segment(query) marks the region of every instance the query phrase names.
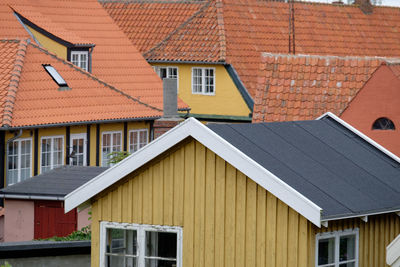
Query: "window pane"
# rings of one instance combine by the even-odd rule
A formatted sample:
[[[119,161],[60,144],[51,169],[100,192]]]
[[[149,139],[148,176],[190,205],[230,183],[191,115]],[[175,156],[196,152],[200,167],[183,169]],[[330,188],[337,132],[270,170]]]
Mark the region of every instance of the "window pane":
[[[146,252],[145,256],[159,257],[166,258],[176,259],[177,253],[177,234],[175,233],[146,231]],[[170,265],[165,265],[168,266]]]
[[[202,91],[202,69],[193,69],[193,92],[197,93],[201,93]]]
[[[172,261],[161,260],[151,259],[146,259],[145,266],[148,267],[177,267],[176,260]]]
[[[318,265],[322,265],[327,264],[334,263],[335,240],[334,238],[330,238],[328,239],[320,239],[318,245]]]
[[[346,261],[355,259],[355,235],[351,235],[349,236],[344,236],[340,237],[340,249],[339,260],[342,261]]]
[[[160,78],[165,79],[163,78],[167,78],[167,69],[165,68],[161,68],[159,69],[160,77]]]
[[[124,257],[122,256],[108,256],[107,259],[107,266],[112,267],[121,267],[125,266],[124,263]]]
[[[355,267],[355,262],[352,262],[350,263],[341,264],[338,266],[343,267]]]

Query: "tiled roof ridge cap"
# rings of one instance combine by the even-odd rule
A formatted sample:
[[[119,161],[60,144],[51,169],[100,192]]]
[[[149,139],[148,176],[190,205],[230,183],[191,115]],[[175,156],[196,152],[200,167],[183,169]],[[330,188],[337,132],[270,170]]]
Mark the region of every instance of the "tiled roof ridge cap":
[[[226,61],[226,39],[224,23],[223,4],[223,0],[216,0],[216,4],[215,4],[217,11],[217,24],[219,35],[218,33],[220,49],[219,54],[219,61]]]
[[[206,0],[98,0],[99,3],[105,3],[103,4],[110,3],[117,3],[128,4],[133,3],[131,4],[138,3],[152,3],[171,4],[183,3],[190,4],[203,4],[208,1]]]
[[[136,98],[129,95],[113,86],[98,78],[92,74],[76,66],[70,62],[64,60],[52,53],[42,47],[32,43],[28,43],[32,46],[38,49],[44,53],[50,56],[58,61],[83,74],[95,81],[112,90],[124,96],[133,101],[143,105],[154,110],[162,112],[162,110],[156,107],[154,107]]]
[[[30,39],[23,39],[19,40],[15,39],[13,42],[19,43],[15,57],[14,64],[13,68],[11,72],[11,76],[4,101],[4,107],[2,119],[1,123],[3,127],[10,127],[12,123],[12,118],[14,105],[17,92],[25,58],[27,45],[30,43]]]
[[[309,58],[326,59],[330,59],[351,60],[380,60],[388,63],[389,64],[400,64],[400,57],[390,57],[368,56],[344,56],[324,55],[320,55],[298,54],[294,55],[288,54],[272,53],[266,52],[262,52],[261,55],[263,57],[272,57],[293,58]]]
[[[175,33],[176,33],[183,28],[199,15],[207,8],[209,7],[213,0],[207,0],[204,5],[197,11],[185,21],[180,25],[177,27],[170,33],[161,41],[152,48],[143,54],[145,58],[151,57],[150,56],[150,54],[154,51],[161,47],[163,45],[175,35]]]

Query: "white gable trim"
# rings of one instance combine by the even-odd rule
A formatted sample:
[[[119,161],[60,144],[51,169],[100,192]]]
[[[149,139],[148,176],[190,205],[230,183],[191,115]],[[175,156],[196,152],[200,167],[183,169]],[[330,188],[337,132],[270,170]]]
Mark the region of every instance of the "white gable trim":
[[[398,235],[386,248],[386,264],[391,266],[392,267],[399,267],[400,265],[400,235]]]
[[[351,131],[370,144],[391,158],[399,163],[400,163],[400,158],[379,144],[372,139],[367,136],[337,116],[330,112],[327,112],[321,116],[316,119],[316,120],[320,120],[326,117],[330,117],[331,118],[346,128]]]
[[[65,198],[65,211],[67,212],[80,205],[96,195],[116,182],[153,159],[186,138],[191,136],[240,171],[302,215],[317,226],[320,227],[321,223],[321,208],[287,184],[225,140],[210,129],[195,119],[190,118],[141,149],[91,180],[69,194]]]

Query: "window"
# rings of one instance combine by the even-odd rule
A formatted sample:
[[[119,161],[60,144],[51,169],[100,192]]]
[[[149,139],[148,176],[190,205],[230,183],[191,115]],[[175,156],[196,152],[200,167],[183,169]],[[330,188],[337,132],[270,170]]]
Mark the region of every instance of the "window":
[[[75,65],[87,71],[88,71],[88,52],[86,51],[71,51],[71,62]]]
[[[395,130],[395,126],[392,120],[389,119],[385,117],[384,117],[377,119],[373,124],[372,129],[375,130]]]
[[[47,72],[57,84],[61,87],[68,87],[67,83],[66,82],[63,78],[53,66],[49,65],[43,65],[43,66]]]
[[[7,185],[11,185],[22,181],[30,177],[31,177],[32,153],[31,143],[31,139],[18,139],[9,143],[7,150]]]
[[[64,145],[63,136],[53,136],[49,137],[42,137],[41,142],[41,173],[44,173],[52,169],[62,166],[64,162],[63,159],[64,151]]]
[[[176,67],[158,67],[158,66],[154,68],[156,72],[159,76],[161,79],[168,78],[173,78],[177,79],[178,77],[178,68]]]
[[[135,152],[144,146],[148,143],[148,130],[146,129],[140,129],[136,130],[133,130],[129,132],[129,152],[131,153]]]
[[[101,246],[100,261],[100,266],[104,267],[115,266],[156,267],[181,267],[182,230],[180,227],[158,226],[105,222],[101,222],[101,231],[100,242]]]
[[[192,93],[195,94],[204,94],[211,95],[215,94],[215,69],[213,68],[192,68]]]
[[[72,134],[71,137],[70,158],[70,165],[77,166],[86,166],[86,134]]]
[[[102,165],[103,167],[107,167],[112,165],[109,161],[110,157],[110,153],[122,151],[122,132],[103,132],[102,137]]]
[[[358,229],[350,230],[334,232],[317,234],[316,242],[316,266],[318,267],[322,266],[327,267],[358,267]]]

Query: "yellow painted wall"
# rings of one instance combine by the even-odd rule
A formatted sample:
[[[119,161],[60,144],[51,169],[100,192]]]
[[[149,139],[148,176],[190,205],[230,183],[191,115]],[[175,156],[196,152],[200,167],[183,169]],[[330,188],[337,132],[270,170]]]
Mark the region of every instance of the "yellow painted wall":
[[[30,27],[26,25],[25,25],[38,41],[41,45],[51,52],[55,54],[59,57],[65,60],[67,59],[67,48],[57,42],[56,42],[44,35]]]
[[[225,69],[223,65],[203,65],[181,64],[171,64],[167,65],[163,64],[151,64],[154,66],[171,66],[178,67],[178,96],[191,107],[191,113],[198,114],[218,115],[237,116],[248,116],[251,111],[247,106],[241,95]],[[215,95],[210,95],[192,94],[192,67],[204,67],[215,68]]]
[[[218,266],[235,267],[274,266],[279,267],[312,266],[313,252],[308,247],[314,240],[312,225],[303,217],[212,152],[196,141],[191,140],[134,173],[101,194],[92,204],[92,266],[99,266],[99,221],[108,221],[160,225],[183,226],[183,267],[197,266],[206,267]]]

